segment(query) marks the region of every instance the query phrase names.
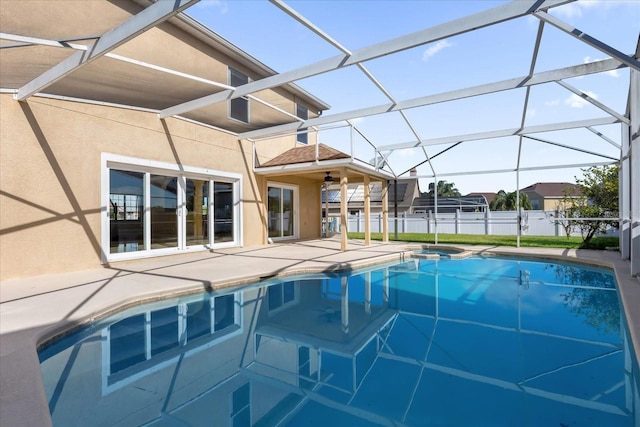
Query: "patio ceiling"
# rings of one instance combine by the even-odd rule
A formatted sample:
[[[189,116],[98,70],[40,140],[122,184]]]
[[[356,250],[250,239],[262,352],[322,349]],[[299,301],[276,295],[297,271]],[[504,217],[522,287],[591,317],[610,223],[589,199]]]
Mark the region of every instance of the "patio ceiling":
[[[178,116],[226,129],[244,139],[255,141],[258,151],[262,140],[303,132],[326,132],[343,127],[351,128],[348,146],[338,148],[381,169],[382,176],[402,177],[414,166],[421,167],[419,177],[447,177],[461,172],[439,168],[434,159],[450,150],[463,157],[469,142],[511,138],[518,148],[516,159],[506,167],[493,169],[481,166],[476,170],[463,170],[467,174],[531,171],[550,168],[577,167],[615,163],[620,157],[621,141],[602,131],[602,127],[630,123],[627,116],[590,95],[588,90],[575,88],[568,80],[628,68],[640,71],[640,62],[634,56],[622,52],[550,14],[553,8],[565,6],[574,0],[522,0],[505,3],[490,9],[357,49],[351,50],[293,8],[279,0],[271,0],[272,5],[298,25],[302,25],[339,54],[281,73],[267,67],[184,13],[199,0],[158,1],[137,0],[133,2],[117,2],[110,14],[84,24],[81,34],[66,34],[63,26],[46,24],[51,17],[36,17],[30,26],[23,23],[3,22],[1,58],[3,65],[0,87],[22,101],[36,94],[131,106],[157,112],[159,118]],[[404,99],[400,99],[377,78],[369,65],[372,61],[394,57],[410,49],[491,27],[499,27],[508,22],[528,17],[536,18],[538,29],[526,74],[502,80]],[[223,82],[207,79],[205,75],[187,74],[179,71],[180,58],[168,55],[160,65],[125,55],[127,44],[144,43],[144,32],[156,27],[163,28],[165,20],[189,32],[193,37],[244,61],[245,65],[261,73],[265,77],[235,88]],[[386,102],[353,109],[337,108],[339,112],[304,120],[283,111],[259,97],[259,91],[284,86],[325,109],[329,106],[295,84],[307,79],[348,70],[353,70],[375,88]],[[490,107],[494,95],[516,91],[521,97],[520,119],[503,129],[469,133],[452,132],[447,136],[426,137],[417,113],[426,107],[477,98],[481,104]],[[551,84],[576,95],[600,111],[600,116],[532,125],[527,124],[531,88]],[[537,72],[536,67],[544,29],[549,27],[588,45],[608,59]],[[255,125],[251,130],[235,127],[216,119],[225,108],[227,99],[249,96],[282,114],[281,124],[276,126]],[[588,154],[589,162],[571,162],[571,155],[556,165],[523,165],[522,150],[523,142],[564,147],[567,153]],[[565,143],[539,134],[574,129],[583,130],[603,143],[602,148],[592,149]],[[382,120],[393,115],[398,135],[411,135],[409,139],[395,141],[369,134],[361,124],[368,119]],[[399,162],[397,152],[417,149],[418,155],[411,155],[412,163]],[[90,14],[91,5],[82,4]],[[436,152],[431,146],[442,146]]]

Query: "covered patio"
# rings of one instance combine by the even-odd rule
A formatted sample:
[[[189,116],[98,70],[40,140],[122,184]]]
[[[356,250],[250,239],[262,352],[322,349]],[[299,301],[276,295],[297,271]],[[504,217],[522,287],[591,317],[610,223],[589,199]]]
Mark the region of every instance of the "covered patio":
[[[348,251],[347,222],[348,209],[347,204],[347,187],[349,183],[362,183],[364,190],[365,234],[364,244],[368,247],[371,243],[371,208],[370,183],[377,181],[381,182],[382,188],[383,242],[388,242],[388,181],[393,179],[392,175],[381,169],[377,169],[372,165],[340,151],[319,143],[312,146],[298,147],[293,148],[278,156],[254,167],[254,172],[258,175],[264,176],[270,179],[294,176],[302,176],[317,182],[324,192],[322,236],[327,237],[328,217],[328,199],[326,194],[329,185],[339,182],[340,188],[340,251]],[[257,157],[254,144],[254,160],[257,164]]]

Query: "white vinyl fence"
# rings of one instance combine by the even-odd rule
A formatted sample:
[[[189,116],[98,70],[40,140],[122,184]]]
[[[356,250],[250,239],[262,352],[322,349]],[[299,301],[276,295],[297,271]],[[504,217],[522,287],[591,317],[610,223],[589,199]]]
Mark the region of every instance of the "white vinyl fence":
[[[459,212],[453,213],[438,213],[437,218],[437,232],[446,234],[517,235],[517,211],[497,211],[482,213],[484,212]],[[522,235],[551,236],[565,236],[565,230],[553,217],[554,211],[529,210],[522,213]],[[433,212],[425,214],[403,214],[397,218],[397,233],[436,233],[436,218]],[[353,232],[364,232],[365,226],[365,220],[363,215],[350,215],[348,219],[348,231]],[[382,213],[371,214],[371,232],[382,232]],[[388,222],[389,233],[395,233],[396,221],[390,214]],[[618,229],[611,229],[605,234],[609,236],[618,236]],[[339,230],[337,226],[341,220],[337,217],[332,217],[331,221],[336,224],[335,231]],[[570,234],[574,236],[580,236],[579,230]]]

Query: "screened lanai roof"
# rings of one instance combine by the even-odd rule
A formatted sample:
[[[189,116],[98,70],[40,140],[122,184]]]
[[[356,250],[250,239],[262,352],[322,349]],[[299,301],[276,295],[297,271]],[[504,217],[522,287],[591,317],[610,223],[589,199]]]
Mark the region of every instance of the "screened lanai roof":
[[[3,2],[0,88],[23,101],[38,94],[131,106],[157,112],[159,118],[182,117],[236,133],[239,138],[255,141],[257,154],[270,138],[300,132],[317,132],[320,141],[387,172],[391,177],[403,177],[415,166],[421,178],[471,177],[476,174],[546,170],[616,163],[620,158],[620,126],[629,124],[626,102],[608,102],[610,93],[638,98],[637,89],[631,94],[627,69],[640,70],[637,48],[637,29],[627,29],[625,43],[608,44],[606,32],[623,31],[627,25],[611,25],[636,12],[604,6],[600,28],[576,28],[573,23],[579,11],[572,0],[522,0],[510,2],[475,2],[472,14],[442,14],[431,1],[434,13],[411,13],[410,4],[396,5],[397,15],[385,17],[386,27],[347,14],[359,6],[365,12],[376,4],[325,3],[329,16],[319,15],[312,2],[235,2],[227,8],[242,8],[232,15],[214,8],[221,2],[131,0],[111,2],[110,12],[97,14],[97,2],[62,2],[56,16],[38,14],[38,2]],[[203,49],[213,45],[262,77],[236,88],[208,78],[206,63],[194,66],[190,73],[183,72],[182,53],[168,52],[153,64],[147,58],[126,56],[138,44],[149,42],[145,34],[155,28],[171,33],[171,26],[187,31],[194,39],[185,49]],[[279,124],[255,122],[248,128],[235,125],[226,120],[226,100],[249,96],[276,112]],[[334,106],[317,118],[304,119],[282,111],[259,96],[267,89],[284,87],[321,111]],[[244,40],[225,39],[221,34],[231,27],[243,27],[248,37],[273,40],[266,50],[251,50]],[[435,55],[444,48],[466,45],[479,55],[450,67],[452,57]],[[82,8],[86,21],[74,22],[72,34],[65,23],[65,8]],[[360,39],[344,44],[339,30],[347,22],[357,26]],[[33,8],[29,23],[11,20],[11,8]],[[563,100],[581,105],[562,114],[552,108]],[[597,94],[589,88],[606,78],[607,92]],[[285,69],[278,73],[263,63],[280,62]],[[416,68],[412,61],[424,61],[429,67]],[[162,46],[149,46],[147,51],[156,53]],[[461,192],[496,189],[472,188]],[[295,63],[303,57],[309,62]],[[488,40],[500,40],[500,46]]]
[[[15,98],[23,101],[36,94],[86,102],[97,102],[158,112],[191,99],[218,92],[230,87],[226,79],[218,81],[212,78],[212,69],[220,53],[228,56],[233,62],[261,77],[275,75],[275,71],[181,11],[199,1],[193,0],[151,2],[146,0],[107,2],[58,2],[55,10],[42,5],[48,1],[3,1],[0,59],[1,68],[0,85],[1,91],[14,93]],[[228,121],[226,104],[205,106],[182,113],[181,117],[236,133],[259,128],[275,120],[261,122],[256,119],[248,125]],[[319,111],[326,110],[330,105],[292,83],[281,85],[299,100]],[[158,33],[165,33],[164,40],[169,40],[176,30],[185,31],[188,37],[184,43],[170,46],[181,50],[158,56],[158,51],[167,47],[158,45]],[[282,110],[263,94],[249,96],[272,114],[278,120],[288,119],[293,115]]]

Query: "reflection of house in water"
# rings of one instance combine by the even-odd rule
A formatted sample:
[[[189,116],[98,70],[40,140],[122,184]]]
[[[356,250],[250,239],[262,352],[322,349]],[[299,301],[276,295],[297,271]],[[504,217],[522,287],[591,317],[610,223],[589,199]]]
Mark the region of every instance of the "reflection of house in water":
[[[316,389],[323,384],[331,385],[333,390],[353,395],[367,368],[367,364],[357,363],[375,356],[377,349],[376,333],[389,324],[396,312],[389,308],[389,275],[383,269],[349,277],[327,278],[290,282],[269,287],[267,292],[268,301],[256,328],[255,357],[247,372],[260,377],[266,377],[304,389]],[[289,301],[281,303],[271,295],[279,295],[281,287],[289,287]]]
[[[462,279],[453,277],[459,262],[412,262],[360,271],[349,276],[319,275],[275,283],[264,287],[250,287],[232,294],[208,294],[182,298],[177,306],[165,302],[121,314],[117,320],[85,331],[83,340],[56,356],[43,355],[44,379],[55,424],[62,425],[260,425],[419,425],[444,419],[449,425],[490,424],[498,412],[507,425],[520,425],[528,405],[535,405],[528,418],[532,425],[561,425],[567,413],[578,424],[617,425],[633,419],[639,400],[631,352],[623,330],[601,335],[577,316],[565,321],[584,326],[574,334],[560,334],[540,320],[541,301],[573,288],[563,283],[571,271],[541,273],[518,267],[506,275],[494,275],[495,266],[478,267]],[[591,291],[607,293],[616,292],[604,276]],[[591,378],[596,371],[602,378],[581,383],[579,378]],[[568,311],[566,307],[555,303],[551,310]]]

